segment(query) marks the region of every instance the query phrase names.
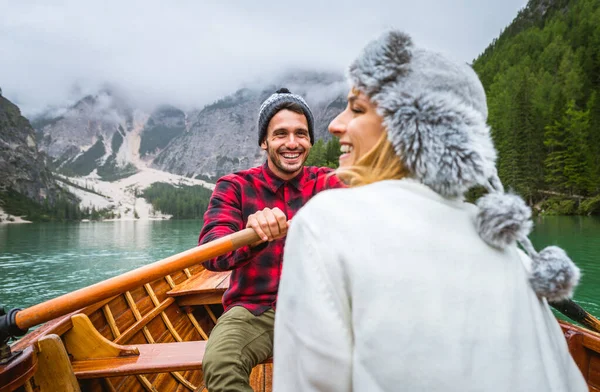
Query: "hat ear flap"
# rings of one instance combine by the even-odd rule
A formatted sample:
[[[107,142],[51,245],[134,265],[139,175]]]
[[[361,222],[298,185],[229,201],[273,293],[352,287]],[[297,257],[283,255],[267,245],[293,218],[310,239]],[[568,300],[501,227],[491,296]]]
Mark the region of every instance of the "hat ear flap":
[[[496,153],[489,135],[489,129],[483,117],[473,109],[451,96],[439,92],[435,97],[429,96],[414,98],[396,96],[389,100],[390,93],[382,93],[378,100],[380,113],[384,116],[384,123],[388,131],[388,137],[409,172],[424,184],[446,197],[458,197],[475,185],[485,183],[495,170]]]

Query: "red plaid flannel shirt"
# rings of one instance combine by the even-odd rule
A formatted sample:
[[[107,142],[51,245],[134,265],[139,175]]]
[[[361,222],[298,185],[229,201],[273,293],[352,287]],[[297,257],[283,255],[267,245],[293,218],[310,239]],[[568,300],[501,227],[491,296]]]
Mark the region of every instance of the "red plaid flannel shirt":
[[[327,176],[332,170],[328,168],[304,167],[301,173],[290,181],[285,181],[276,176],[266,164],[225,176],[219,179],[214,190],[207,210],[204,216],[204,224],[199,237],[199,245],[217,239],[245,228],[248,216],[267,207],[272,208],[277,207],[285,213],[288,219],[292,219],[298,211],[309,199],[322,190],[344,186],[335,175]],[[223,305],[226,311],[235,306],[243,306],[255,315],[259,315],[270,308],[275,308],[277,293],[281,272],[285,237],[274,241],[265,243],[253,248],[246,246],[232,252],[202,263],[208,270],[217,271],[233,270],[229,288],[223,296]]]

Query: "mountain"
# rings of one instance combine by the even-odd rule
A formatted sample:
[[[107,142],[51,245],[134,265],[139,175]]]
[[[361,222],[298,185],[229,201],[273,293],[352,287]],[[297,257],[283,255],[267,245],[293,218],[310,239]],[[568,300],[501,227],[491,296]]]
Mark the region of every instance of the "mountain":
[[[84,176],[96,171],[99,176],[106,179],[115,179],[136,173],[134,162],[139,158],[139,135],[147,119],[147,115],[132,108],[122,99],[106,90],[95,96],[86,96],[58,117],[41,117],[34,121],[41,149],[51,158],[54,166],[62,173],[74,176]]]
[[[486,88],[489,110],[489,121],[499,155],[498,172],[505,185],[521,194],[542,212],[565,214],[585,214],[600,213],[600,3],[596,0],[531,0],[497,39],[493,41],[472,64]]]
[[[189,116],[190,125],[187,131],[171,141],[168,147],[158,155],[153,162],[153,166],[170,172],[191,176],[214,177],[260,164],[266,157],[258,145],[257,116],[261,103],[279,87],[273,85],[260,89],[243,89],[216,102]],[[330,139],[327,127],[330,122],[345,106],[342,96],[341,86],[345,86],[344,81],[333,74],[319,78],[288,80],[284,85],[289,86],[290,90],[305,97],[315,117],[315,139]]]
[[[36,214],[48,212],[42,206],[55,206],[60,203],[64,204],[67,209],[72,207],[76,201],[73,196],[63,191],[55,181],[51,172],[47,166],[45,157],[38,149],[33,128],[28,120],[22,116],[19,108],[3,96],[0,90],[0,174],[0,207],[14,215],[26,214],[36,209]]]
[[[276,84],[241,89],[214,102],[201,109],[187,112],[168,104],[161,105],[148,114],[111,91],[103,91],[94,96],[87,96],[68,109],[61,116],[41,116],[34,121],[41,149],[51,158],[53,164],[59,172],[72,176],[97,176],[103,180],[112,181],[128,176],[145,167],[149,167],[185,176],[212,179],[233,171],[247,168],[261,163],[265,157],[257,142],[257,116],[260,105],[266,98],[281,86],[286,86],[292,91],[305,97],[312,109],[316,123],[315,137],[328,139],[327,125],[343,108],[346,85],[343,77],[336,74],[298,71],[285,76]]]

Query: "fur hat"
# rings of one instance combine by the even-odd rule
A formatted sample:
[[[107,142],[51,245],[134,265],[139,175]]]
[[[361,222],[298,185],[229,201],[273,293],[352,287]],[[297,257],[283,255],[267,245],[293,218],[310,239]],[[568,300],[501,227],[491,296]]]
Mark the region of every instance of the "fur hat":
[[[259,136],[258,143],[260,146],[267,134],[267,129],[270,121],[274,115],[281,110],[284,105],[294,103],[300,106],[307,120],[309,136],[311,144],[314,143],[314,136],[313,132],[314,124],[314,119],[311,111],[308,105],[302,97],[292,93],[286,88],[281,88],[264,101],[260,108],[258,122],[258,130]]]
[[[479,210],[475,224],[482,239],[495,248],[505,248],[519,242],[532,258],[531,284],[538,295],[546,297],[552,302],[570,297],[580,277],[580,271],[561,248],[549,247],[538,254],[527,237],[532,228],[531,211],[520,196],[505,193],[495,167],[496,153],[487,123],[487,108],[485,91],[477,75],[469,65],[453,61],[439,53],[416,47],[408,35],[398,31],[390,31],[367,45],[359,56],[349,67],[349,78],[354,87],[367,95],[376,105],[387,131],[388,138],[410,175],[443,196],[450,198],[463,196],[466,191],[477,185],[485,186],[490,192],[478,201]]]

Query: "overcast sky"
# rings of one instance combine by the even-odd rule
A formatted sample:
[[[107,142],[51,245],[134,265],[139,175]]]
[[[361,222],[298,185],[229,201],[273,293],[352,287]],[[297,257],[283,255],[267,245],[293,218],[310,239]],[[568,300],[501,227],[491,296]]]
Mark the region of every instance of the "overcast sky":
[[[200,107],[234,91],[242,85],[268,79],[290,68],[344,72],[349,63],[367,42],[389,28],[399,28],[412,35],[416,44],[445,52],[460,60],[471,62],[513,19],[527,0],[346,0],[342,1],[314,0],[289,1],[253,0],[131,0],[86,0],[60,1],[0,0],[0,85],[5,96],[20,105],[26,115],[32,115],[50,105],[65,105],[107,84],[120,88],[141,104],[171,103],[185,108]]]

